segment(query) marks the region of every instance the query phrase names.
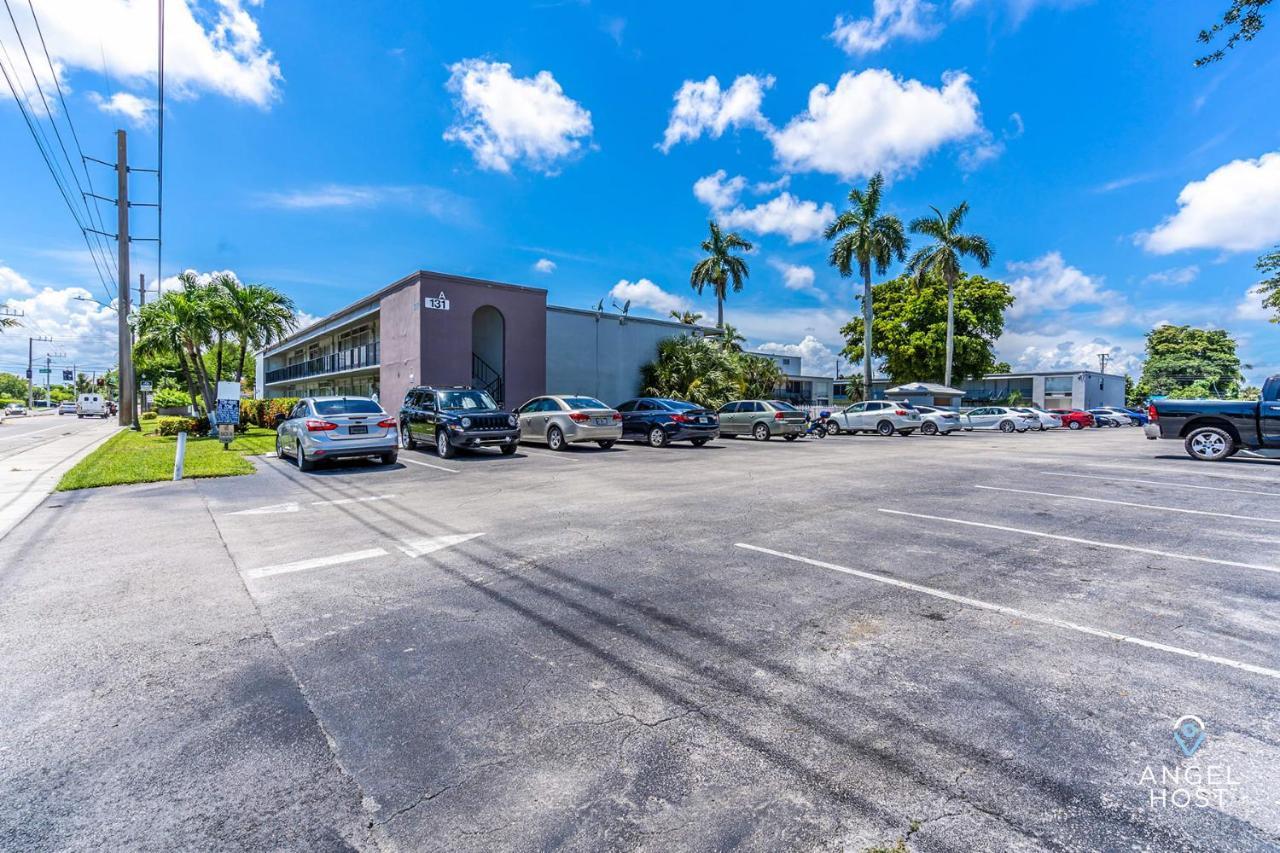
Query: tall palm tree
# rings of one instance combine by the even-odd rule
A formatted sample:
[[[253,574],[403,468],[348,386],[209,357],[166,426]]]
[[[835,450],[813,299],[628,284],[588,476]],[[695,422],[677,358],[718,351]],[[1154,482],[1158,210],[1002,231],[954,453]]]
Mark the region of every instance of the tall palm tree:
[[[199,398],[194,376],[187,358],[183,341],[183,333],[171,294],[167,293],[153,302],[141,307],[135,321],[135,340],[134,347],[135,357],[154,357],[173,356],[177,361],[192,404],[197,406]]]
[[[877,173],[870,180],[866,191],[854,186],[847,197],[852,205],[825,229],[825,239],[834,240],[828,261],[845,277],[851,277],[855,263],[863,281],[862,306],[864,331],[863,388],[870,389],[872,381],[872,322],[873,316],[871,279],[873,267],[878,275],[884,275],[893,260],[904,261],[908,243],[901,220],[896,216],[880,213],[884,181],[883,174]]]
[[[250,349],[260,349],[285,336],[296,328],[295,304],[289,297],[263,284],[242,284],[237,281],[234,288],[227,290],[227,298],[231,330],[239,341],[240,349],[235,378],[238,383],[243,380],[247,355]]]
[[[753,245],[735,232],[724,234],[714,220],[709,223],[709,236],[701,245],[702,251],[709,253],[693,267],[690,280],[691,286],[699,295],[708,284],[713,287],[717,300],[717,327],[724,327],[723,303],[730,283],[734,292],[741,292],[744,282],[749,276],[749,269],[744,259],[734,254],[734,250],[749,252],[753,250]]]
[[[960,264],[963,257],[972,257],[984,268],[989,266],[994,251],[985,238],[979,235],[961,234],[960,229],[969,210],[968,202],[962,202],[945,215],[937,208],[931,206],[936,216],[918,218],[909,225],[912,232],[932,238],[933,244],[919,248],[913,253],[908,263],[908,270],[915,278],[918,285],[929,274],[939,274],[947,284],[947,319],[944,384],[951,387],[954,345],[954,289],[961,273]]]

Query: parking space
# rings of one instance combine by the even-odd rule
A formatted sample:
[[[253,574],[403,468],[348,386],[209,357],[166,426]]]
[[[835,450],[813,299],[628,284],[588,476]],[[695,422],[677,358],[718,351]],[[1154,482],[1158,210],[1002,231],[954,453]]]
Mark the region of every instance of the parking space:
[[[260,476],[198,484],[237,568],[356,783],[384,840],[410,848],[638,847],[660,834],[664,848],[865,848],[907,836],[923,849],[1266,849],[1280,832],[1280,757],[1274,713],[1279,686],[1280,488],[1275,463],[1241,460],[1212,466],[1181,459],[1132,430],[1014,435],[963,433],[947,437],[842,436],[793,442],[722,439],[704,447],[524,448],[514,456],[404,452],[394,467],[347,462],[304,475],[285,460],[263,459]],[[1175,808],[1159,770],[1195,762],[1232,767],[1229,795],[1205,808]],[[1209,746],[1193,761],[1174,754],[1170,731],[1186,713],[1204,720]]]

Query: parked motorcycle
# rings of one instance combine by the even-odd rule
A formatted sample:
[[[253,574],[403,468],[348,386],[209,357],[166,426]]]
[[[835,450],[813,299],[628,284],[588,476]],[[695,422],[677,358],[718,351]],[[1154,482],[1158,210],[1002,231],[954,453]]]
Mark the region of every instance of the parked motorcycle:
[[[805,435],[824,439],[827,435],[826,421],[831,416],[829,411],[824,410],[820,412],[818,418],[807,417],[807,423]]]

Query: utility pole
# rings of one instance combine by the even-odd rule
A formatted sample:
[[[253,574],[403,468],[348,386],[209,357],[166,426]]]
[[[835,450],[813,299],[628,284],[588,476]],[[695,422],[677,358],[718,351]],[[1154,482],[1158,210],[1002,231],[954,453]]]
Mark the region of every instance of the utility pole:
[[[1105,373],[1107,361],[1109,360],[1109,353],[1099,353],[1098,356],[1100,363],[1100,373],[1106,374]]]
[[[144,307],[146,304],[145,273],[139,273],[139,303],[140,307]]]
[[[45,342],[52,342],[53,338],[46,336],[36,336],[34,337],[29,337],[29,349],[27,375],[28,385],[28,392],[27,403],[28,409],[34,408],[34,390],[33,377],[34,371],[33,348],[34,342],[38,341]]]
[[[127,143],[126,132],[122,129],[116,131],[117,141],[117,214],[118,278],[119,395],[118,422],[120,426],[132,426],[134,419],[134,383],[132,359],[131,330],[129,322],[131,282],[129,268],[130,248]]]

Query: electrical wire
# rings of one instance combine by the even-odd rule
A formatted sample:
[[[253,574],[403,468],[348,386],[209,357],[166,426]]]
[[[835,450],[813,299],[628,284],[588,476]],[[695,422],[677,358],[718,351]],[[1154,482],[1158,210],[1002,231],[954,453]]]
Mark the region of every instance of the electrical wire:
[[[164,151],[164,62],[165,58],[164,37],[165,33],[164,14],[164,0],[158,0],[158,140],[157,163],[157,268],[156,285],[158,294],[163,281],[162,270],[163,242],[163,173]]]

